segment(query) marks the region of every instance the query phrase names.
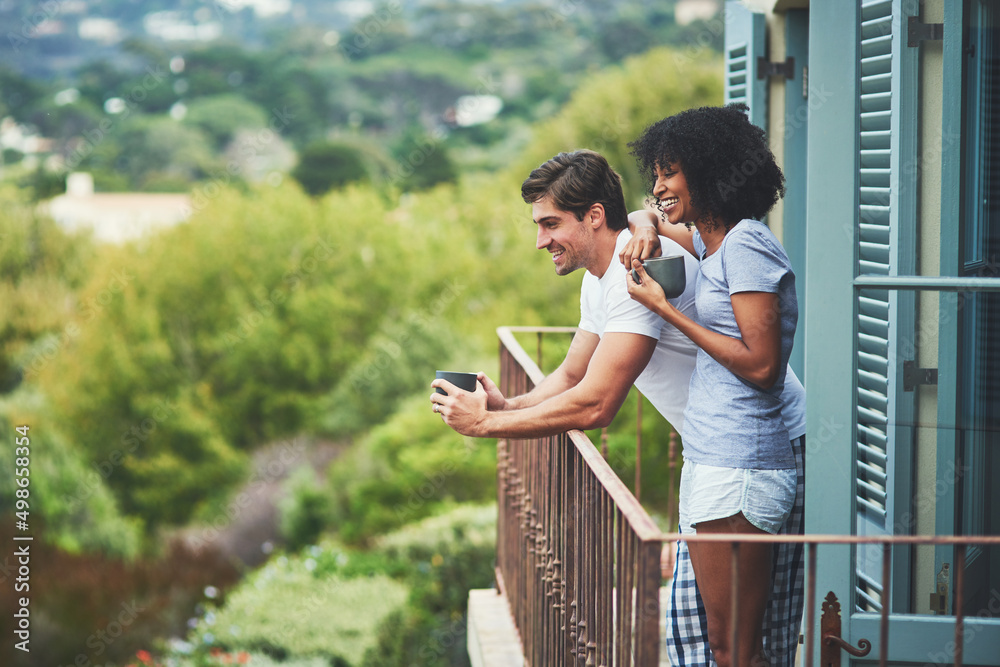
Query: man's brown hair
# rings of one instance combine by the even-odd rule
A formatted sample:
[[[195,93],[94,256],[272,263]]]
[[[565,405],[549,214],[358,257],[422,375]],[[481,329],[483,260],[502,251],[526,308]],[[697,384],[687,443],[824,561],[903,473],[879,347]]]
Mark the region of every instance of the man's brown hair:
[[[627,228],[627,215],[620,177],[610,166],[606,159],[597,152],[583,149],[571,152],[562,152],[532,171],[521,187],[522,197],[526,203],[533,203],[548,195],[559,209],[572,212],[580,221],[594,203],[600,203],[604,207],[608,228],[617,231]]]

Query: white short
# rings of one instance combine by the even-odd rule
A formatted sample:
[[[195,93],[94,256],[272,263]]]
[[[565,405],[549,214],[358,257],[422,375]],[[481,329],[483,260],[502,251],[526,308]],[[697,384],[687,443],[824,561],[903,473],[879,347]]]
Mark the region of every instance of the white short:
[[[696,528],[698,523],[725,518],[742,513],[752,525],[771,534],[776,534],[787,518],[795,501],[796,489],[796,472],[794,468],[773,470],[730,468],[699,464],[685,459],[682,467],[679,496],[679,522],[683,532],[697,532]]]

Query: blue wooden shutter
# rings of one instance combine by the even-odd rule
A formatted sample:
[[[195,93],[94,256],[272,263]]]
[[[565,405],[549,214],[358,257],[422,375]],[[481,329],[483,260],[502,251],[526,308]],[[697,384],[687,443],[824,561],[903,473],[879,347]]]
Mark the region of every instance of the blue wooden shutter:
[[[889,275],[891,267],[890,216],[892,81],[892,0],[881,0],[862,5],[860,60],[859,215],[858,248],[859,274]],[[883,526],[886,513],[886,459],[889,413],[889,291],[868,291],[859,299],[858,350],[858,436],[857,499],[859,512]]]
[[[916,123],[910,115],[916,106],[915,93],[915,51],[907,48],[902,0],[862,0],[859,33],[859,120],[857,275],[909,275],[914,269],[913,239],[916,221],[915,177],[903,168],[914,163]],[[868,289],[859,292],[858,303],[856,375],[856,479],[857,535],[893,534],[895,518],[908,512],[896,502],[908,502],[910,457],[912,442],[913,396],[902,393],[903,356],[913,357],[914,293]],[[881,546],[863,546],[857,552],[856,604],[860,610],[879,611],[882,605]],[[908,568],[902,548],[894,559],[896,574],[905,576]]]
[[[725,7],[726,28],[725,33],[725,103],[744,102],[749,108],[749,118],[755,125],[766,129],[767,117],[767,79],[757,77],[757,58],[766,56],[766,24],[764,15],[752,12],[741,3],[735,0],[729,0]]]

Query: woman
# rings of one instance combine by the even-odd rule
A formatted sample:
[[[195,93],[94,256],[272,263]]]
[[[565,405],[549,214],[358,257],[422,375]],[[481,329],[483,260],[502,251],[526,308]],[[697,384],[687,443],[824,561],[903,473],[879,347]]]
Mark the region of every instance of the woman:
[[[658,232],[675,240],[700,260],[696,286],[697,322],[682,314],[667,301],[661,288],[647,277],[640,260],[655,251],[655,229],[637,224],[636,235],[621,257],[637,271],[639,282],[627,277],[629,294],[690,338],[699,348],[684,419],[684,452],[679,509],[681,532],[773,534],[780,532],[795,503],[797,483],[796,457],[782,413],[786,371],[798,315],[794,278],[786,253],[769,229],[760,221],[784,192],[782,175],[760,129],[748,122],[743,104],[687,110],[650,126],[630,147],[652,188],[661,217]],[[767,664],[774,654],[765,655],[762,627],[771,596],[773,547],[769,544],[741,543],[739,550],[739,608],[735,622],[731,617],[731,559],[729,543],[689,543],[690,560],[704,605],[710,651],[720,666]],[[729,646],[732,622],[739,624],[739,645]]]

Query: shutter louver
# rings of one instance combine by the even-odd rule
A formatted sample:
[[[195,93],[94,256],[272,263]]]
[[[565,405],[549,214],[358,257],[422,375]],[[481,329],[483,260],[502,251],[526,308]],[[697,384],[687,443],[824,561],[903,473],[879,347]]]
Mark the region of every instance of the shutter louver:
[[[906,25],[900,0],[861,0],[858,53],[859,96],[858,105],[858,181],[857,275],[896,275],[903,269],[899,254],[906,251],[900,243],[900,198],[899,169],[906,150],[900,139],[901,73],[898,69],[904,35],[899,33],[899,25]],[[899,292],[866,288],[858,293],[855,455],[855,495],[857,511],[857,535],[889,535],[893,530],[895,482],[892,460],[898,450],[897,359],[899,350],[901,306]],[[861,611],[880,612],[883,606],[882,547],[878,545],[859,545],[856,556],[856,608]]]
[[[890,209],[892,154],[891,129],[893,107],[892,74],[892,0],[862,3],[859,58],[860,86],[859,127],[860,131],[858,260],[860,274],[890,275],[891,266],[891,222]],[[857,498],[859,512],[884,528],[886,515],[887,459],[890,417],[889,403],[890,353],[890,297],[888,291],[866,290],[859,299],[858,353]]]
[[[724,99],[726,104],[737,102],[745,103],[749,109],[749,119],[757,126],[766,129],[767,113],[766,90],[766,79],[757,79],[757,58],[765,56],[766,24],[764,15],[750,11],[742,3],[731,0],[725,6],[726,29],[725,34],[725,86]]]

